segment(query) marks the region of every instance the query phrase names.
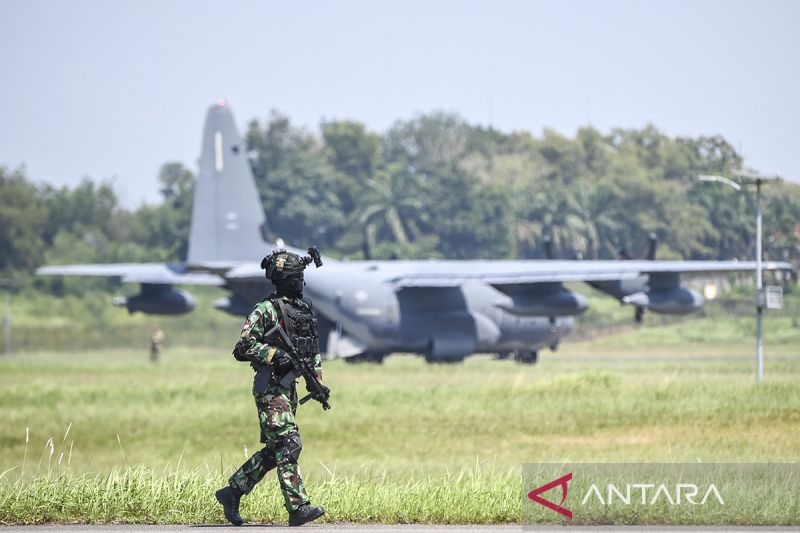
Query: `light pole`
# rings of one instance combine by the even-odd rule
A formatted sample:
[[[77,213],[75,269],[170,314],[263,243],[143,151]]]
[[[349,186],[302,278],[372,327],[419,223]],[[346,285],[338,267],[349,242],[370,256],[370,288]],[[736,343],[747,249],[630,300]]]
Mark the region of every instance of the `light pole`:
[[[6,355],[11,355],[12,351],[11,324],[11,293],[9,289],[6,293],[6,308],[4,320],[5,351]]]
[[[780,177],[762,175],[755,171],[748,169],[734,170],[734,175],[738,178],[738,182],[722,176],[714,175],[701,175],[697,177],[701,181],[724,183],[738,191],[742,190],[742,185],[755,185],[756,189],[756,284],[757,291],[756,304],[757,328],[757,382],[761,384],[763,376],[763,311],[765,303],[765,297],[763,291],[762,254],[762,234],[761,187],[764,182],[771,181],[780,181]]]
[[[5,298],[5,312],[3,320],[3,329],[5,344],[5,355],[11,355],[12,351],[12,325],[11,302],[12,292],[18,285],[9,279],[0,279],[0,287],[4,288],[6,293]]]

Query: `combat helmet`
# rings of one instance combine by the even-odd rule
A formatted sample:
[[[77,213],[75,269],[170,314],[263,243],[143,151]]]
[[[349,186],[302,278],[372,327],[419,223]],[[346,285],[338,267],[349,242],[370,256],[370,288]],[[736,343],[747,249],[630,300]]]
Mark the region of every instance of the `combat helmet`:
[[[308,255],[303,257],[291,252],[287,252],[285,248],[279,248],[271,252],[261,260],[261,266],[264,270],[268,280],[273,281],[278,281],[298,276],[302,276],[306,267],[312,263],[318,268],[322,266],[322,259],[319,254],[319,251],[313,245],[308,251]]]
[[[303,273],[306,267],[313,262],[317,268],[323,264],[318,250],[314,247],[308,248],[309,256],[301,256],[282,248],[273,251],[262,259],[260,266],[265,270],[266,278],[272,282],[280,292],[284,292],[296,294],[302,292]]]

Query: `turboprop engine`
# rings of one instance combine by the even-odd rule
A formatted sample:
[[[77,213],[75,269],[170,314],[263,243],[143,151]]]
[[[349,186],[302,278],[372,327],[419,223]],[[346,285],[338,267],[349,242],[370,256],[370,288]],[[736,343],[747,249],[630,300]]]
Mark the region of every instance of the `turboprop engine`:
[[[621,302],[635,307],[635,319],[637,323],[641,323],[646,310],[658,313],[680,315],[691,313],[700,309],[704,304],[704,299],[698,292],[681,286],[678,273],[661,272],[657,273],[643,274],[634,278],[628,279],[588,282],[591,286],[616,298]],[[657,236],[652,232],[649,236],[649,246],[646,260],[655,260],[657,245]],[[618,253],[621,260],[629,260],[633,259],[624,248],[620,247]]]
[[[216,309],[238,317],[247,316],[253,308],[253,303],[236,294],[232,294],[218,299],[213,302],[213,307]]]
[[[113,299],[111,303],[115,306],[128,308],[129,313],[140,312],[147,314],[174,315],[184,314],[193,310],[196,304],[194,296],[186,290],[176,289],[170,284],[142,284],[140,293],[134,296],[128,297],[121,296]]]
[[[637,308],[645,308],[657,313],[680,315],[691,313],[700,309],[704,303],[704,297],[694,290],[678,286],[677,287],[661,288],[652,288],[646,292],[639,292],[623,297],[622,302],[637,306]]]
[[[588,299],[580,294],[566,289],[562,283],[553,282],[551,283],[521,284],[514,284],[494,285],[497,289],[511,297],[511,302],[507,304],[501,304],[497,306],[510,313],[521,316],[573,316],[583,313],[588,307]]]
[[[641,312],[646,309],[659,313],[678,315],[687,314],[698,310],[704,305],[704,298],[697,291],[680,286],[679,273],[650,273],[644,290],[627,295],[622,298],[622,302],[636,306],[637,312],[637,321],[641,321]]]

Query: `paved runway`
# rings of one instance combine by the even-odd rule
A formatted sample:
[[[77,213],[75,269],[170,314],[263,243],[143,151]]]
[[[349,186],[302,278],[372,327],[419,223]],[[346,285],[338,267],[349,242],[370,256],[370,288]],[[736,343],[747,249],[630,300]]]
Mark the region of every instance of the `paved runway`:
[[[384,533],[476,533],[525,531],[570,533],[583,531],[594,532],[609,532],[614,531],[637,532],[641,531],[658,532],[711,531],[717,532],[738,531],[798,531],[798,528],[786,527],[741,527],[727,526],[705,527],[653,526],[646,527],[630,526],[596,526],[592,527],[574,526],[569,527],[504,525],[434,525],[412,524],[387,525],[377,524],[354,524],[340,523],[301,526],[305,530],[332,533],[375,532]],[[300,529],[277,525],[246,524],[239,529],[232,526],[208,525],[82,525],[78,524],[72,525],[45,524],[33,526],[8,526],[0,527],[0,531],[20,533],[75,533],[79,532],[100,533],[122,533],[126,532],[139,533],[181,532],[188,533],[230,533],[237,530],[266,530],[271,533],[292,532],[297,533]]]

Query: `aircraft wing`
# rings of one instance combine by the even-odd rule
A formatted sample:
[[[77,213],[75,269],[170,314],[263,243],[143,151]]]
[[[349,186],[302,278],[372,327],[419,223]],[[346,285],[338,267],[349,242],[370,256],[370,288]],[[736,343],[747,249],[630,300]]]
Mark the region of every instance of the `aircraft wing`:
[[[576,260],[572,261],[499,261],[492,264],[485,264],[464,265],[470,268],[459,268],[456,264],[470,262],[453,262],[452,269],[442,268],[443,263],[435,264],[433,268],[402,272],[392,276],[390,280],[398,290],[413,287],[455,287],[467,281],[475,280],[495,286],[536,284],[543,283],[579,281],[605,281],[631,279],[643,274],[653,275],[686,274],[702,274],[756,271],[756,262],[746,261],[649,261],[618,260],[610,261]],[[765,271],[772,270],[794,271],[794,267],[788,262],[763,262],[762,267]]]
[[[264,280],[264,271],[258,263],[244,263],[226,271],[224,275],[226,279],[234,282],[239,281]]]
[[[386,279],[398,290],[413,288],[438,287],[442,288],[457,287],[468,281],[478,281],[496,286],[583,281],[587,282],[632,279],[644,274],[687,274],[692,275],[734,272],[755,272],[756,261],[696,261],[614,260],[580,260],[560,261],[554,260],[506,261],[452,261],[391,261],[371,262],[386,268],[388,272]],[[233,282],[263,279],[263,271],[258,264],[244,262],[227,270],[224,274],[225,279]],[[786,262],[762,262],[762,268],[766,271],[780,270],[794,271],[793,265]]]
[[[159,285],[223,285],[225,280],[214,274],[198,272],[189,272],[181,265],[172,265],[161,263],[113,263],[111,264],[90,264],[47,266],[37,269],[36,273],[40,275],[55,275],[105,277],[116,277],[127,283],[137,283]]]

